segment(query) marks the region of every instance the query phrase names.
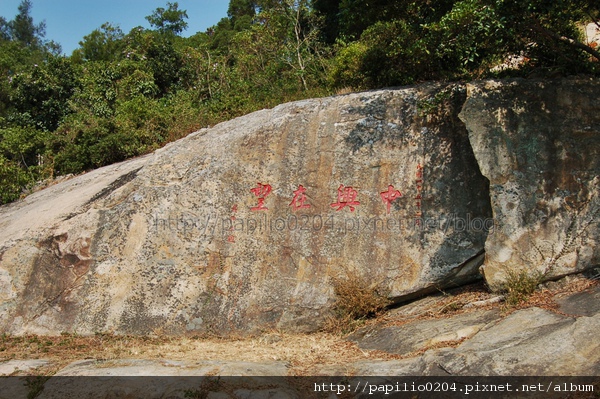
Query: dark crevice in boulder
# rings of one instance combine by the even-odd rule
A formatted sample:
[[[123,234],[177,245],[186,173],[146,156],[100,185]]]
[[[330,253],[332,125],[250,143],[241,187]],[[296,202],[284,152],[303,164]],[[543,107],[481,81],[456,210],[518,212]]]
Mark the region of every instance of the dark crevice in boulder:
[[[123,186],[134,179],[139,171],[143,168],[141,167],[123,175],[118,178],[112,183],[93,196],[86,204],[87,205],[106,197],[119,188]]]

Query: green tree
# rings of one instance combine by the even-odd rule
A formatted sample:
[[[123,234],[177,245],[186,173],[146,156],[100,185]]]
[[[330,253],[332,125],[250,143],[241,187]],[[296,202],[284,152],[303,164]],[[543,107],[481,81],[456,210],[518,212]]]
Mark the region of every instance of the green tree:
[[[323,86],[324,68],[323,49],[318,40],[318,31],[314,22],[308,2],[304,0],[281,0],[276,4],[262,10],[256,17],[256,22],[250,29],[236,33],[232,41],[231,53],[236,74],[241,81],[239,85],[250,84],[248,96],[256,96],[255,101],[261,102],[287,98],[288,100],[302,93],[317,93]],[[238,91],[243,94],[245,88]]]
[[[188,24],[185,21],[188,17],[186,10],[179,10],[177,1],[173,3],[169,2],[167,4],[168,8],[167,9],[160,7],[155,10],[152,15],[146,17],[151,26],[164,33],[168,32],[176,35],[181,33],[183,30],[187,29]]]
[[[222,18],[216,25],[212,27],[207,30],[207,34],[210,40],[210,48],[216,51],[221,54],[225,54],[229,52],[232,38],[235,34],[234,26],[230,18]]]
[[[35,167],[42,163],[42,158],[46,151],[46,142],[50,133],[31,127],[9,127],[0,129],[0,155],[25,171],[38,173]]]
[[[153,74],[155,82],[159,90],[158,95],[163,96],[178,89],[180,81],[180,70],[183,65],[182,55],[178,47],[178,41],[182,39],[170,34],[164,34],[160,32],[147,30],[139,27],[134,29],[124,38],[125,44],[124,55],[124,59],[138,62],[141,68],[146,68]]]
[[[341,0],[313,0],[312,5],[315,13],[323,19],[323,25],[320,32],[321,34],[321,40],[330,45],[334,43],[340,34],[340,4]]]
[[[7,41],[11,39],[10,30],[8,23],[8,22],[4,17],[0,16],[0,41]]]
[[[230,0],[227,13],[229,19],[235,23],[235,20],[241,17],[246,16],[253,18],[256,14],[257,5],[256,1],[250,0]]]
[[[9,115],[9,120],[21,126],[32,126],[47,131],[54,131],[64,116],[71,112],[69,101],[78,85],[76,73],[71,63],[67,58],[60,56],[50,56],[47,61],[39,65],[33,65],[27,72],[16,74],[12,80],[13,92],[11,98],[13,110]]]
[[[510,56],[521,56],[524,61],[517,69],[508,69],[501,73],[527,76],[532,70],[545,71],[559,71],[566,74],[597,72],[600,53],[582,41],[580,24],[598,16],[600,4],[587,0],[561,0],[550,2],[542,0],[515,1],[511,0],[467,0],[411,2],[356,1],[342,0],[340,4],[340,36],[338,40],[338,54],[333,63],[330,78],[334,85],[340,87],[352,82],[358,89],[405,84],[432,79],[467,79],[494,76],[493,67],[501,64]],[[363,12],[358,14],[358,7],[363,7]],[[346,51],[344,47],[351,47],[351,51]],[[351,55],[359,58],[351,61]]]
[[[125,44],[124,40],[124,35],[120,28],[109,23],[104,23],[100,28],[95,30],[88,35],[84,36],[83,40],[79,42],[80,48],[74,51],[72,58],[77,60],[94,61],[111,61],[120,58]]]
[[[6,29],[12,40],[18,41],[26,46],[42,46],[45,34],[45,22],[42,22],[37,25],[33,23],[33,19],[30,14],[32,6],[31,0],[22,0],[18,8],[19,12],[12,21],[8,22]]]
[[[577,27],[582,22],[591,22],[599,23],[600,3],[589,0],[558,0],[550,2],[539,0],[531,0],[521,3],[496,0],[491,4],[505,20],[510,33],[508,38],[513,48],[523,52],[527,56],[532,58],[535,64],[540,67],[564,69],[564,71],[579,72],[589,71],[590,64],[584,59],[590,56],[600,63],[600,53],[585,42],[581,30]]]
[[[33,180],[28,172],[19,166],[19,164],[6,159],[4,156],[0,155],[0,204],[5,204],[17,200],[20,196],[24,188],[33,182]]]

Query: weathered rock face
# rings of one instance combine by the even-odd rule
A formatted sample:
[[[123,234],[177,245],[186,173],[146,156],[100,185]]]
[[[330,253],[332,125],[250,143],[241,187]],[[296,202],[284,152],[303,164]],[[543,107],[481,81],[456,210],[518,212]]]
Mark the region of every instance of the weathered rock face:
[[[317,330],[336,302],[335,281],[358,281],[397,302],[476,278],[485,253],[484,273],[490,287],[500,287],[508,270],[537,268],[551,277],[572,273],[600,264],[598,242],[600,117],[596,100],[600,82],[592,80],[562,80],[548,83],[519,80],[477,83],[466,86],[433,84],[397,90],[386,90],[284,104],[199,131],[150,155],[95,171],[64,182],[0,209],[0,331],[15,333],[103,332],[180,334],[254,332],[274,328],[292,331]]]
[[[456,117],[466,97],[463,86],[428,85],[400,90],[386,90],[292,103],[265,110],[197,132],[144,158],[105,168],[60,184],[0,211],[0,308],[0,330],[12,333],[97,332],[137,333],[162,332],[170,334],[247,331],[275,328],[297,331],[316,330],[336,300],[332,278],[355,276],[395,301],[476,277],[491,220],[487,180],[480,174],[463,124]]]
[[[507,82],[484,82],[468,85],[468,97],[460,116],[469,131],[470,141],[482,172],[490,181],[490,193],[495,222],[495,230],[486,241],[486,261],[482,269],[489,285],[498,288],[505,280],[507,270],[536,269],[550,277],[554,277],[580,271],[600,264],[598,217],[600,213],[600,114],[598,104],[600,84],[597,80],[565,80],[547,82],[518,80]]]

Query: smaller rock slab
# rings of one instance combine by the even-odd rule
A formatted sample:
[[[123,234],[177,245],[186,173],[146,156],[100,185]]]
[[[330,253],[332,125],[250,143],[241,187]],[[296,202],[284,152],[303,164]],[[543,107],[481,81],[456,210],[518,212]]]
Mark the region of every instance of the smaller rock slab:
[[[362,329],[351,335],[349,339],[356,342],[360,348],[404,355],[445,342],[459,341],[473,336],[491,322],[500,318],[499,310],[494,309],[485,311],[476,311],[457,315],[449,318],[425,320],[419,320],[398,326],[388,326]]]
[[[592,376],[600,374],[600,342],[597,338],[597,332],[600,327],[600,316],[575,318],[559,315],[550,311],[538,308],[530,308],[515,312],[502,320],[483,329],[475,336],[456,348],[446,348],[437,352],[434,359],[429,359],[451,375],[527,375],[532,376],[537,375]]]
[[[489,193],[495,221],[493,234],[488,234],[485,245],[485,262],[481,269],[488,285],[495,290],[503,288],[511,272],[541,272],[547,280],[574,274],[596,267],[600,258],[600,247],[594,244],[600,240],[600,229],[597,222],[600,211],[600,114],[597,101],[600,83],[597,79],[571,78],[550,81],[520,80],[474,82],[467,85],[467,99],[459,116],[469,132],[469,139],[482,174],[490,180]]]
[[[157,360],[124,359],[112,361],[87,360],[74,362],[57,373],[47,381],[39,398],[44,399],[65,399],[107,397],[146,398],[184,398],[188,397],[231,398],[235,397],[268,398],[276,397],[284,399],[299,397],[295,391],[284,385],[285,380],[279,376],[287,375],[287,364],[280,362],[262,363],[205,361],[191,362],[187,361]]]
[[[18,374],[21,372],[28,372],[48,365],[50,362],[49,360],[39,359],[31,359],[29,360],[12,360],[5,362],[0,363],[0,376],[6,376]]]
[[[72,363],[54,375],[58,377],[67,376],[212,376],[216,375],[239,376],[278,376],[287,375],[287,366],[284,362],[261,363],[238,362],[202,361],[195,362],[166,360],[123,359],[111,361],[85,360]]]
[[[0,399],[6,399],[27,398],[29,393],[34,389],[33,382],[36,377],[20,376],[40,368],[49,365],[50,361],[42,359],[31,359],[29,360],[12,360],[0,363]]]
[[[560,307],[560,311],[564,313],[576,316],[584,316],[591,317],[600,313],[600,286],[596,286],[585,291],[556,300]]]

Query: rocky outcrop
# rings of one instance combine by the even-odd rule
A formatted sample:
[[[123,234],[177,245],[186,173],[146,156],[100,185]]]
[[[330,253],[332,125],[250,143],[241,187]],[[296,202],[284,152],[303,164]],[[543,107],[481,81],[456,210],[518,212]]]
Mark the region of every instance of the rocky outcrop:
[[[485,264],[482,269],[488,284],[493,288],[501,287],[509,271],[517,272],[524,269],[530,273],[537,271],[549,278],[575,273],[600,264],[600,248],[596,245],[600,238],[598,219],[600,215],[600,111],[598,104],[600,81],[587,79],[573,80],[564,79],[553,81],[493,81],[467,84],[468,96],[460,116],[469,131],[469,138],[480,169],[490,182],[490,195],[496,230],[487,237]]]
[[[428,320],[416,320],[399,326],[381,325],[359,330],[350,337],[362,348],[379,350],[406,356],[407,359],[356,363],[350,369],[345,364],[344,373],[359,375],[404,375],[523,376],[597,376],[600,372],[600,343],[594,337],[600,325],[600,312],[597,304],[600,297],[600,288],[596,286],[584,292],[566,297],[558,301],[557,312],[535,307],[519,310],[505,317],[493,310],[466,313]],[[435,345],[444,342],[445,348],[435,349]],[[331,374],[336,374],[340,370],[327,370]],[[393,325],[393,319],[386,322]],[[453,343],[460,344],[452,348]],[[421,350],[423,354],[415,356]]]
[[[487,231],[492,226],[487,181],[480,173],[469,144],[467,132],[457,116],[466,97],[463,86],[434,84],[399,90],[386,90],[284,104],[202,130],[147,156],[69,180],[0,211],[0,283],[2,287],[0,330],[11,333],[53,334],[65,331],[89,334],[100,331],[142,334],[161,331],[166,334],[252,332],[275,328],[292,331],[314,331],[330,313],[336,299],[334,280],[354,279],[397,302],[446,286],[460,284],[478,278]]]
[[[353,283],[398,302],[477,279],[485,255],[484,275],[491,287],[501,287],[507,270],[524,266],[546,272],[550,278],[598,265],[598,159],[600,115],[594,102],[599,82],[586,80],[563,80],[551,83],[516,80],[469,84],[430,84],[395,90],[383,90],[286,104],[198,131],[148,156],[103,168],[58,184],[0,210],[0,331],[14,334],[74,332],[84,334],[97,332],[182,334],[256,332],[275,328],[295,332],[318,330],[336,304],[336,284]]]

